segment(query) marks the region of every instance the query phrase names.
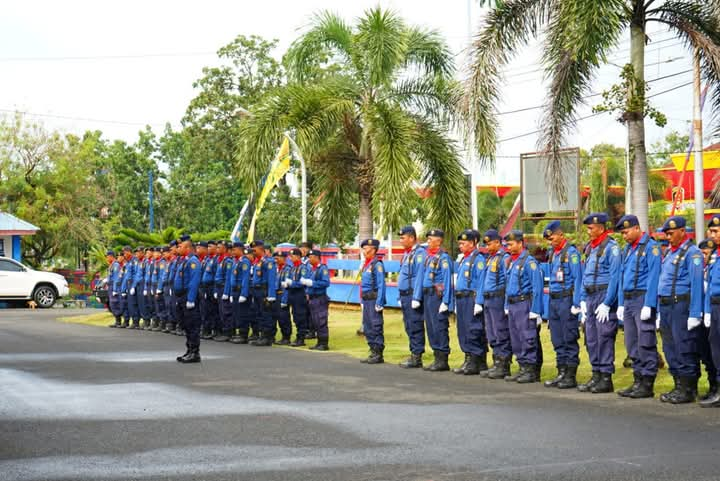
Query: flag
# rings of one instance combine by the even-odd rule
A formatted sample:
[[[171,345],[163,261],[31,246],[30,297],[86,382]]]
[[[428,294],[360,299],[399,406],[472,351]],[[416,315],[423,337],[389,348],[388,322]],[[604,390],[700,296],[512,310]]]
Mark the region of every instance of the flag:
[[[242,225],[242,223],[246,215],[250,205],[252,201],[253,195],[251,194],[243,206],[240,212],[230,237],[231,241],[236,242],[240,242],[240,232]]]

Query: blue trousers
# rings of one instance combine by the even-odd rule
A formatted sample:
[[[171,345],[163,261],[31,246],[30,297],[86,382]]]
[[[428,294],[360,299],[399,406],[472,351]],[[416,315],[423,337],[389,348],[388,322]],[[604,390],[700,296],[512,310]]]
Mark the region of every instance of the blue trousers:
[[[570,311],[572,304],[572,297],[565,297],[557,299],[550,298],[549,305],[549,317],[548,322],[553,346],[556,353],[556,362],[557,366],[575,366],[579,365],[579,321],[577,315],[572,315]]]
[[[292,311],[292,317],[296,327],[296,335],[303,338],[307,335],[309,328],[309,318],[307,302],[305,295],[304,289],[300,288],[288,289],[288,301]]]
[[[709,329],[708,339],[715,367],[720,366],[720,304],[711,304],[711,326]],[[716,370],[716,378],[719,383],[720,381],[720,370]]]
[[[111,291],[109,294],[108,302],[110,311],[116,319],[120,318],[122,316],[123,312],[122,298],[120,294],[113,296]]]
[[[705,328],[704,324],[702,324],[696,328],[698,331],[698,353],[701,364],[704,366],[707,373],[708,379],[715,379],[717,375],[717,368],[712,356],[712,351],[709,339],[710,329]]]
[[[485,332],[484,319],[483,312],[478,315],[474,315],[474,296],[466,297],[456,298],[456,310],[458,338],[461,350],[465,353],[485,357],[487,352],[487,340]]]
[[[137,299],[139,317],[145,320],[150,320],[146,296],[142,293],[145,288],[145,283],[141,281],[137,284],[135,292],[135,296]]]
[[[424,316],[428,337],[432,350],[446,353],[450,353],[449,340],[449,310],[443,313],[439,313],[439,307],[443,301],[434,290],[432,292],[424,294],[423,298]]]
[[[650,319],[646,321],[640,320],[640,313],[644,303],[644,296],[640,296],[632,299],[625,299],[624,304],[624,320],[623,320],[625,344],[628,355],[633,359],[633,370],[636,374],[644,376],[656,376],[658,369],[657,340],[655,325],[656,313],[653,308]]]
[[[494,355],[497,357],[510,358],[512,355],[512,349],[508,318],[504,312],[504,297],[493,297],[485,300],[485,307],[484,311],[487,336]]]
[[[422,354],[425,350],[425,324],[424,324],[422,307],[415,309],[412,308],[412,295],[400,296],[401,306],[405,330],[409,340],[409,348],[411,353],[416,354]]]
[[[279,298],[274,302],[272,304],[272,316],[276,327],[274,327],[270,334],[274,337],[277,331],[277,327],[279,327],[281,334],[283,338],[291,338],[292,330],[289,307],[282,308],[280,299]]]
[[[615,316],[610,317],[610,319],[603,323],[599,323],[596,318],[595,311],[598,306],[602,303],[606,295],[606,289],[602,291],[587,295],[586,301],[587,307],[587,318],[585,326],[586,343],[592,370],[603,373],[614,373],[615,369],[614,363],[615,359],[615,343],[618,327],[618,322]]]
[[[187,309],[186,305],[187,299],[187,295],[177,296],[180,323],[182,324],[186,334],[187,347],[199,347],[200,343],[200,338],[201,322],[199,306],[196,303],[195,307],[191,309]]]
[[[254,332],[259,331],[270,333],[275,330],[275,325],[273,321],[270,303],[266,301],[266,293],[267,289],[264,285],[260,287],[252,289],[252,301],[254,325],[252,326]]]
[[[252,298],[248,297],[246,301],[242,303],[238,302],[238,294],[236,293],[233,297],[232,309],[233,317],[233,325],[235,329],[239,329],[243,333],[247,333],[251,325],[254,318],[254,313],[252,303]]]
[[[375,311],[376,300],[362,300],[362,319],[363,329],[368,346],[373,348],[384,349],[384,320],[383,311],[379,312]]]
[[[166,285],[163,289],[163,297],[165,308],[166,322],[176,322],[177,316],[176,317],[175,300],[174,295],[170,295],[171,287]]]
[[[689,315],[689,301],[682,301],[677,303],[665,305],[660,305],[659,310],[661,318],[660,329],[663,345],[663,349],[669,368],[669,372],[674,376],[699,378],[700,370],[697,338],[699,333],[698,328],[688,331],[687,322]]]
[[[538,342],[537,319],[529,319],[531,304],[532,300],[527,300],[508,305],[509,312],[508,317],[509,322],[512,351],[520,365],[536,365],[538,362]]]
[[[142,297],[142,292],[138,292],[136,287],[134,296],[130,294],[129,289],[126,297],[127,301],[128,318],[133,320],[134,322],[139,323],[141,313],[139,305],[139,297]]]
[[[328,322],[329,308],[329,298],[323,294],[324,295],[310,296],[308,302],[309,314],[315,331],[316,331],[318,339],[327,339],[329,336]]]
[[[168,318],[168,312],[165,300],[165,294],[160,294],[155,296],[154,296],[157,319],[161,322],[167,322]]]

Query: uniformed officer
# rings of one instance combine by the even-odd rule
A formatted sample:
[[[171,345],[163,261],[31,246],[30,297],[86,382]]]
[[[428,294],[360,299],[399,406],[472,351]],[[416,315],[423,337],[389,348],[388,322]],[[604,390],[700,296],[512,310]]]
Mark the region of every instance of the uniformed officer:
[[[109,249],[106,253],[106,260],[109,266],[107,288],[109,309],[116,321],[108,326],[112,328],[119,328],[122,324],[122,317],[123,309],[120,293],[120,285],[122,281],[122,266],[119,260],[115,256],[115,252]]]
[[[330,350],[328,345],[329,339],[328,319],[329,301],[327,294],[327,289],[330,284],[330,280],[329,271],[326,265],[321,263],[321,253],[318,249],[313,249],[308,252],[308,265],[310,269],[310,277],[300,280],[306,288],[306,292],[308,299],[308,308],[311,321],[317,334],[317,344],[309,349],[324,351]]]
[[[170,251],[170,258],[168,264],[167,278],[166,279],[164,289],[164,295],[167,312],[167,321],[164,329],[163,330],[164,333],[174,333],[177,321],[177,306],[173,290],[177,266],[179,261],[178,248],[178,244],[177,240],[173,240],[169,243]]]
[[[720,252],[718,248],[720,244],[720,214],[714,214],[708,224],[709,240],[713,242],[711,246],[708,242],[708,248],[713,250],[710,255],[707,267],[707,276],[706,280],[707,286],[704,301],[704,314],[703,319],[704,325],[708,331],[708,339],[715,367],[720,366],[720,260],[719,262]],[[700,401],[700,407],[720,407],[720,393],[718,389],[720,382],[720,373],[716,373],[716,378],[710,381],[710,390],[706,398]]]
[[[622,274],[618,290],[618,301],[617,318],[624,322],[624,334],[626,350],[633,362],[634,383],[626,389],[618,391],[618,395],[631,398],[648,398],[654,395],[654,384],[658,368],[657,339],[654,322],[657,310],[657,288],[661,263],[660,248],[654,240],[640,229],[638,218],[633,215],[624,215],[616,225],[616,230],[620,231],[626,243],[622,258]]]
[[[385,271],[383,263],[378,254],[380,242],[376,239],[367,239],[362,241],[361,246],[364,258],[364,262],[361,268],[361,281],[360,290],[362,309],[363,328],[370,351],[369,356],[360,362],[370,364],[379,364],[384,362],[383,352],[384,348],[384,319],[383,312],[386,299]]]
[[[232,306],[229,302],[229,293],[226,294],[226,290],[230,290],[229,285],[233,270],[234,259],[230,253],[232,249],[232,243],[222,241],[218,243],[218,253],[217,266],[214,281],[214,295],[218,308],[218,322],[216,328],[216,333],[213,339],[218,342],[228,342],[233,333]]]
[[[199,260],[195,253],[195,247],[188,235],[182,238],[181,248],[184,259],[179,263],[174,289],[180,311],[180,318],[185,328],[186,336],[186,345],[188,350],[186,354],[177,358],[178,362],[185,363],[197,363],[201,361],[199,350],[201,322],[198,302],[199,290],[202,272]]]
[[[273,256],[266,256],[265,243],[261,240],[257,240],[250,243],[254,253],[253,277],[251,282],[252,290],[252,301],[254,309],[254,316],[258,329],[258,338],[250,343],[251,345],[268,347],[272,345],[275,339],[276,328],[272,315],[272,305],[276,300],[276,281],[277,271]]]
[[[132,277],[128,279],[126,295],[128,299],[128,311],[129,315],[132,320],[132,324],[127,328],[132,329],[140,329],[141,307],[142,290],[138,290],[138,284],[143,276],[141,269],[141,262],[144,255],[144,249],[141,247],[136,248],[128,270],[132,273]]]
[[[585,323],[586,344],[592,368],[592,377],[587,383],[577,386],[580,392],[605,393],[614,391],[612,376],[614,372],[615,346],[618,324],[616,316],[610,314],[616,310],[617,302],[617,292],[622,269],[622,260],[619,247],[606,228],[609,219],[606,213],[591,213],[582,221],[586,226],[590,241],[587,247],[585,268],[583,274],[580,309],[581,321]]]
[[[292,327],[289,308],[288,291],[286,287],[286,281],[291,277],[291,264],[287,262],[286,257],[282,252],[277,251],[273,253],[277,267],[276,286],[276,300],[272,306],[272,313],[273,319],[281,333],[281,339],[274,343],[280,345],[291,345]],[[275,333],[273,331],[273,338]]]
[[[660,396],[660,401],[675,404],[694,402],[697,395],[697,383],[700,373],[698,349],[698,328],[702,322],[703,312],[703,254],[692,242],[685,230],[686,220],[679,216],[672,216],[665,221],[662,228],[669,241],[670,247],[662,263],[658,286],[659,306],[656,325],[660,330],[663,343],[663,349],[675,386],[673,390]]]
[[[137,309],[137,304],[131,301],[131,296],[128,295],[132,285],[136,264],[131,247],[126,245],[123,249],[123,271],[120,291],[121,295],[121,301],[123,305],[123,312],[124,320],[122,328],[129,328],[132,317],[134,316]]]
[[[153,256],[152,273],[150,281],[152,286],[148,290],[148,297],[149,301],[152,305],[152,317],[150,330],[155,331],[159,330],[161,313],[158,304],[158,297],[157,293],[160,273],[160,263],[163,259],[162,247],[156,246],[153,250]]]
[[[144,261],[145,266],[142,289],[144,310],[143,315],[143,330],[150,330],[152,327],[152,321],[155,315],[154,308],[154,298],[152,295],[152,279],[154,271],[154,257],[155,247],[146,247],[144,254]]]
[[[461,255],[456,267],[457,277],[455,288],[457,327],[458,338],[461,350],[465,353],[465,360],[462,366],[454,370],[455,374],[468,375],[477,375],[488,370],[487,361],[487,342],[482,305],[476,302],[478,291],[482,288],[485,271],[485,257],[477,250],[478,234],[475,230],[468,229],[458,235],[458,245]]]
[[[203,281],[207,289],[206,301],[207,307],[206,320],[209,328],[208,339],[213,339],[215,335],[220,335],[219,311],[218,300],[215,296],[215,277],[218,266],[218,261],[219,257],[218,250],[219,242],[212,240],[208,242],[208,259],[205,267],[203,271]]]
[[[557,376],[545,382],[545,387],[556,387],[562,389],[568,389],[577,387],[576,377],[579,360],[579,318],[575,313],[579,312],[582,277],[582,267],[580,254],[576,247],[569,242],[561,228],[561,222],[556,220],[551,222],[544,228],[543,237],[551,242],[548,260],[550,269],[549,276],[549,310],[548,321],[552,342],[556,355]]]
[[[506,271],[507,281],[506,288],[505,307],[508,318],[512,349],[520,367],[518,374],[506,376],[505,380],[510,382],[529,383],[538,381],[538,345],[539,341],[537,328],[542,321],[541,315],[543,307],[543,289],[544,279],[537,262],[524,247],[524,240],[523,231],[513,230],[504,237],[510,256]]]
[[[143,322],[143,326],[147,315],[144,287],[145,286],[146,260],[146,247],[138,247],[136,250],[137,266],[133,283],[133,296],[135,297],[138,308],[138,315],[137,320],[133,319],[133,329],[142,329],[143,327],[140,322],[141,318]]]
[[[403,362],[399,364],[401,368],[423,368],[422,356],[425,350],[425,327],[421,302],[413,299],[414,293],[422,291],[423,272],[426,255],[426,249],[418,244],[416,231],[413,226],[405,226],[398,232],[404,251],[400,266],[397,284],[399,295],[399,302],[402,310],[404,326],[409,342],[410,356]]]
[[[313,247],[312,243],[305,241],[298,244],[302,254],[301,258],[302,264],[309,265],[309,260],[308,256],[310,251]],[[315,328],[310,318],[309,309],[308,307],[308,331],[304,339],[315,339],[317,335]]]
[[[251,251],[245,248],[241,242],[237,242],[233,244],[233,255],[235,258],[229,284],[229,286],[226,280],[226,292],[232,310],[233,328],[233,334],[229,341],[235,344],[247,344],[249,341],[248,337],[251,320],[253,314],[252,310],[250,293],[251,273],[252,262],[250,258]]]
[[[709,340],[709,329],[703,324],[698,327],[698,352],[701,363],[705,368],[708,377],[709,391],[705,394],[698,397],[698,401],[705,401],[717,391],[717,383],[715,382],[717,375],[717,367],[712,356],[712,352]],[[703,254],[704,264],[704,286],[707,287],[707,280],[710,263],[715,261],[714,255],[716,247],[713,239],[705,239],[697,245]]]
[[[512,351],[508,320],[505,310],[506,276],[505,267],[509,260],[509,255],[503,250],[500,236],[497,230],[491,229],[486,231],[483,237],[488,253],[482,287],[480,293],[475,302],[483,307],[484,318],[486,325],[486,332],[489,343],[493,351],[493,365],[487,373],[481,373],[481,377],[487,377],[491,379],[501,379],[510,374],[510,366],[512,358]]]
[[[160,258],[157,263],[157,272],[155,289],[154,293],[155,297],[156,308],[159,320],[158,325],[153,328],[153,331],[159,332],[164,330],[169,319],[169,313],[167,293],[168,275],[168,270],[171,257],[170,246],[163,246],[160,250]]]
[[[309,328],[309,316],[306,296],[304,286],[300,281],[304,278],[309,278],[310,271],[306,264],[302,262],[302,251],[298,248],[293,248],[290,252],[290,256],[292,264],[290,276],[285,280],[285,286],[288,292],[287,297],[288,304],[292,310],[292,315],[296,328],[296,340],[289,345],[295,347],[305,346],[305,341]]]

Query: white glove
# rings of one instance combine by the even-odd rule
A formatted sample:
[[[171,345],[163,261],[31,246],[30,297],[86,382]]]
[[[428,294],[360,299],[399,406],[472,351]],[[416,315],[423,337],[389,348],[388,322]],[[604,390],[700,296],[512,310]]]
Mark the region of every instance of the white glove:
[[[480,304],[475,304],[474,307],[474,315],[476,316],[483,312],[483,306]]]
[[[582,314],[581,312],[580,319],[581,324],[585,325],[587,318],[587,314]]]
[[[229,298],[230,297],[226,294],[222,294],[222,295],[221,299],[224,300],[228,300]]]
[[[398,299],[398,306],[402,307],[402,300],[400,299]]]
[[[287,308],[287,304],[281,303],[280,307],[283,309]]]
[[[456,258],[456,262],[460,263],[464,258],[464,254],[460,252]]]
[[[123,298],[126,297],[127,297],[127,295],[124,291],[121,295]]]
[[[650,307],[648,306],[643,306],[640,313],[640,317],[641,321],[646,321],[650,319],[651,318],[651,314],[652,312]]]
[[[216,300],[218,299],[218,294],[216,291],[213,295]]]
[[[247,298],[244,296],[239,296],[238,299],[238,303],[243,303],[247,301]]]
[[[504,309],[504,313],[507,317],[509,314],[509,309]]]
[[[115,291],[113,291],[112,294],[113,297],[115,297],[119,294]]]
[[[530,312],[529,315],[529,319],[536,319],[541,318],[540,314],[534,313],[535,312]]]
[[[661,318],[660,314],[658,311],[656,318],[656,329],[660,330]]]
[[[234,301],[234,297],[232,296],[229,297],[229,302],[232,304]]]
[[[288,279],[287,279],[283,281],[283,285],[285,288],[289,288],[292,284],[292,280]]]
[[[173,289],[169,289],[169,295],[172,296],[173,294]]]
[[[418,309],[422,306],[421,305],[420,301],[414,300],[412,300],[411,305],[412,309]]]
[[[576,306],[571,306],[570,310],[572,315],[577,315],[581,313],[582,311],[580,307]]]
[[[688,318],[687,327],[688,331],[690,331],[696,328],[701,325],[702,322],[700,318],[694,317],[690,317]]]
[[[148,295],[148,291],[147,290],[143,290],[143,296],[147,296]]]
[[[599,323],[604,323],[608,321],[609,319],[610,307],[604,304],[601,304],[596,308],[595,312],[596,318]]]
[[[711,326],[711,313],[705,313],[703,317],[703,321],[704,325],[706,328],[710,328]]]
[[[380,312],[383,311],[384,307],[380,305],[375,305],[375,310],[376,312]]]
[[[269,302],[275,302],[276,300],[276,298],[274,297],[268,297],[267,300]]]
[[[162,293],[162,289],[157,289],[156,292],[157,295],[161,295]]]
[[[587,305],[586,301],[581,301],[580,304],[580,313],[583,314],[587,314]]]
[[[443,303],[440,304],[438,312],[441,313],[447,312],[448,310],[448,305],[443,302]]]
[[[195,308],[195,303],[193,302],[187,301],[186,304],[186,308],[190,310]]]
[[[537,327],[540,327],[542,323],[542,319],[541,317],[537,317],[537,321],[536,323]]]
[[[624,319],[624,306],[619,306],[617,309],[616,313],[617,317],[620,321],[623,321]]]
[[[135,288],[131,288],[130,291],[130,295],[132,295],[130,296],[135,295]]]
[[[304,278],[300,280],[300,283],[305,286],[310,287],[313,285],[313,280]]]

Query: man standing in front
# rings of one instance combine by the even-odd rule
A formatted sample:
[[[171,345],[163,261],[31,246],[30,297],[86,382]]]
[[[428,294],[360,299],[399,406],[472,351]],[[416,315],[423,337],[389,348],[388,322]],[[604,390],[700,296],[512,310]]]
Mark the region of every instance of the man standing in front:
[[[313,249],[308,252],[308,256],[310,271],[310,277],[300,280],[306,287],[306,291],[308,299],[308,308],[311,321],[317,334],[317,344],[309,349],[325,351],[330,350],[328,345],[329,339],[328,318],[329,302],[329,298],[326,293],[330,283],[329,271],[326,265],[321,264],[321,251]]]
[[[709,332],[708,337],[711,353],[715,366],[720,366],[720,263],[719,259],[720,255],[720,214],[714,214],[708,224],[709,237],[715,247],[707,264],[707,286],[704,303],[704,315],[703,319],[704,325]],[[716,379],[710,382],[710,391],[705,399],[700,401],[700,406],[705,408],[714,407],[720,407],[720,392],[718,388],[720,381],[720,373],[718,373]]]
[[[385,271],[383,263],[377,254],[380,244],[378,239],[366,239],[361,244],[365,261],[361,269],[361,289],[363,329],[370,352],[369,357],[360,361],[369,364],[379,364],[384,362],[383,352],[384,348],[384,318],[383,313],[385,302]]]
[[[120,293],[120,286],[122,279],[122,266],[118,259],[115,258],[115,252],[109,249],[106,253],[106,259],[109,265],[107,286],[108,298],[108,306],[116,321],[108,326],[112,328],[119,328],[122,324],[122,315],[123,311]]]
[[[290,344],[293,347],[300,347],[305,346],[305,339],[309,329],[309,320],[307,300],[302,279],[309,277],[309,268],[302,260],[302,251],[297,248],[293,248],[290,252],[290,257],[292,264],[290,274],[285,282],[287,304],[292,308],[292,316],[296,329],[296,336],[295,341]]]
[[[259,330],[258,338],[249,343],[254,346],[262,346],[267,347],[272,346],[274,340],[275,326],[272,315],[272,304],[277,300],[275,286],[277,273],[274,258],[266,255],[265,246],[263,240],[256,240],[251,243],[251,248],[253,249],[255,257],[252,281],[251,280],[254,311],[254,317]]]
[[[182,237],[182,254],[186,257],[178,266],[179,270],[175,283],[175,294],[177,298],[186,335],[186,345],[188,350],[186,354],[177,358],[178,362],[185,363],[197,363],[201,361],[200,352],[199,354],[201,321],[198,303],[199,291],[202,271],[199,260],[195,253],[194,246],[188,235]]]
[[[291,345],[292,326],[290,315],[287,282],[291,275],[291,265],[286,261],[286,257],[284,253],[278,251],[273,253],[277,267],[276,286],[276,300],[272,306],[272,311],[273,321],[280,330],[282,338],[274,343],[278,345]],[[273,339],[275,336],[275,332],[273,332]]]
[[[694,402],[697,395],[697,383],[700,373],[698,346],[698,326],[702,323],[703,311],[703,254],[687,235],[685,218],[676,215],[667,219],[662,228],[668,238],[670,247],[662,263],[659,280],[658,293],[659,306],[656,325],[660,330],[663,343],[663,349],[675,386],[673,390],[660,396],[660,401],[674,404],[678,404]]]
[[[423,368],[422,358],[425,348],[425,329],[421,302],[413,299],[414,293],[422,290],[423,271],[426,252],[424,248],[418,244],[416,232],[413,226],[406,226],[399,230],[400,241],[405,251],[402,257],[398,279],[399,300],[402,311],[405,330],[409,340],[410,356],[403,362],[399,364],[401,368]]]

